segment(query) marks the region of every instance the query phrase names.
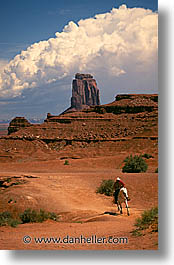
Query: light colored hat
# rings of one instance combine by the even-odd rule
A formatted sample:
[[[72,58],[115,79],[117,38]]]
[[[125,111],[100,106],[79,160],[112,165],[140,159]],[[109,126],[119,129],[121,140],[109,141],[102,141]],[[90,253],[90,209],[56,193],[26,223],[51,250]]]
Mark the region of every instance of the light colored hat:
[[[120,180],[119,176],[118,178],[117,176],[117,180]]]

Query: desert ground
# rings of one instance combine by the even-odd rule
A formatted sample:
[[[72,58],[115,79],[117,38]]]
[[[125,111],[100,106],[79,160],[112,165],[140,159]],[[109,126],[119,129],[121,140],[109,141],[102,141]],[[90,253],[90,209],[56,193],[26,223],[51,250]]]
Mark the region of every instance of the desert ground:
[[[109,104],[91,107],[85,110],[67,113],[57,116],[49,114],[43,124],[31,124],[23,117],[17,117],[11,121],[8,130],[8,136],[3,136],[1,131],[0,144],[0,213],[7,211],[17,217],[27,209],[42,210],[56,213],[59,217],[58,221],[49,220],[39,223],[26,223],[20,224],[16,227],[6,226],[0,226],[0,249],[108,249],[113,250],[158,249],[158,232],[151,225],[138,236],[132,233],[135,228],[136,221],[144,211],[158,206],[158,175],[157,171],[158,165],[158,95],[117,95],[115,101]],[[118,176],[123,180],[127,187],[130,200],[129,205],[130,217],[124,207],[122,216],[118,211],[112,196],[107,196],[95,192],[103,180],[111,179],[115,181]],[[146,173],[122,173],[125,157],[132,155],[146,155],[145,162],[149,165]],[[38,242],[38,238],[43,241]]]
[[[21,161],[8,163],[0,162],[0,174],[1,180],[11,179],[5,183],[5,187],[0,187],[0,212],[7,210],[15,213],[24,211],[26,208],[41,209],[57,213],[60,216],[58,221],[49,220],[42,223],[19,224],[16,228],[5,226],[0,227],[0,249],[45,249],[64,250],[69,249],[74,250],[91,249],[114,250],[149,249],[154,250],[158,249],[158,233],[149,228],[143,232],[142,236],[134,237],[131,231],[135,229],[134,223],[143,211],[158,205],[158,174],[154,173],[157,166],[157,157],[148,159],[148,171],[145,173],[122,173],[120,165],[127,154],[117,154],[119,155],[76,159],[69,159],[69,165],[64,165],[65,159],[35,160]],[[118,211],[116,206],[113,202],[113,197],[109,197],[95,192],[103,179],[111,179],[115,180],[118,175],[125,182],[131,201],[129,202],[130,212],[130,216],[128,216],[124,207],[122,216]],[[77,238],[81,236],[88,238],[95,237],[100,238],[116,238],[115,243],[97,242],[66,243],[36,243],[34,239],[39,237],[52,238],[63,238],[68,236],[70,238]],[[26,236],[30,236],[29,243],[24,243],[23,238]],[[126,243],[117,241],[118,238],[127,238]],[[17,182],[18,185],[13,184]]]

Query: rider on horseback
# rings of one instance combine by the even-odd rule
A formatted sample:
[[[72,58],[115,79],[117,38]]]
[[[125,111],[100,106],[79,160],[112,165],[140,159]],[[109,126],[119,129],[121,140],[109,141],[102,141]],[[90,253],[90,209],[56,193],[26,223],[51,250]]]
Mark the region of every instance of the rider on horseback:
[[[118,199],[118,195],[120,191],[121,188],[124,188],[124,192],[126,197],[129,202],[130,200],[129,196],[128,198],[127,189],[126,190],[125,185],[123,181],[118,177],[117,176],[116,182],[114,184],[114,191],[115,203],[117,204]]]

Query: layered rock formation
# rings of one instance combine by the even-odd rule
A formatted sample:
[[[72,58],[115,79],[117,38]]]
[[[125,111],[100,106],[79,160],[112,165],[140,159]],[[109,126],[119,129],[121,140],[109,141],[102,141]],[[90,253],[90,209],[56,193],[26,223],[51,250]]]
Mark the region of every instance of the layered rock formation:
[[[4,159],[4,161],[18,159],[25,156],[27,160],[28,156],[47,158],[60,157],[90,157],[110,155],[130,154],[140,154],[144,153],[151,154],[157,158],[158,150],[158,95],[146,94],[132,95],[117,95],[116,99],[113,103],[98,106],[94,106],[84,110],[68,112],[61,115],[55,116],[48,113],[47,118],[43,124],[30,124],[26,119],[19,117],[11,121],[9,128],[10,135],[6,136],[0,138],[0,161]]]
[[[115,101],[109,104],[102,105],[94,107],[94,111],[101,114],[108,113],[120,114],[123,113],[136,113],[149,112],[156,111],[158,108],[158,95],[156,94],[120,94],[115,97]]]
[[[82,110],[89,107],[90,106],[100,105],[99,91],[96,81],[91,74],[83,74],[77,73],[75,76],[75,78],[72,83],[72,92],[71,103],[71,107],[64,112],[71,111]]]
[[[8,135],[9,135],[14,132],[16,132],[21,128],[32,126],[32,124],[28,122],[28,120],[26,118],[22,117],[15,117],[10,123],[8,129]]]
[[[33,160],[37,157],[44,159],[50,158],[79,157],[90,157],[110,155],[130,154],[134,153],[139,154],[146,153],[153,154],[157,162],[158,146],[158,94],[127,94],[117,95],[114,102],[100,106],[99,91],[96,82],[92,75],[88,74],[81,74],[77,73],[72,84],[72,90],[71,107],[60,115],[56,116],[48,113],[46,119],[43,124],[31,124],[23,117],[17,117],[11,121],[8,130],[8,136],[0,137],[0,161],[10,161],[17,160],[33,156]]]

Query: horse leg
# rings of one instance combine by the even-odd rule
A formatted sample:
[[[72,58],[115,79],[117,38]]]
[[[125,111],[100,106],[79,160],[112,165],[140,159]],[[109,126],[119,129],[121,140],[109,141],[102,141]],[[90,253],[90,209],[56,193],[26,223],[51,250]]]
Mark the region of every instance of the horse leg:
[[[127,199],[126,198],[125,202],[127,210],[127,215],[129,216],[130,215],[129,210]]]
[[[123,214],[122,207],[121,203],[120,206],[120,214]]]
[[[122,213],[122,207],[120,203],[117,204],[118,210],[120,213],[121,215]]]

